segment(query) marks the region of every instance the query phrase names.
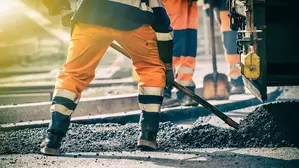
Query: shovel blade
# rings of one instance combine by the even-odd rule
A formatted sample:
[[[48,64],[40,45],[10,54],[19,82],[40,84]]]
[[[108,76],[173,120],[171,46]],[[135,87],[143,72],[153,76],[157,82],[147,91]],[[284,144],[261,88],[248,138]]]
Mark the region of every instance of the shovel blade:
[[[203,98],[207,100],[228,100],[229,98],[229,84],[228,79],[226,75],[221,73],[218,73],[217,78],[217,80],[214,79],[214,74],[209,74],[204,77],[203,86]],[[215,90],[215,85],[213,84],[216,84],[216,88]]]

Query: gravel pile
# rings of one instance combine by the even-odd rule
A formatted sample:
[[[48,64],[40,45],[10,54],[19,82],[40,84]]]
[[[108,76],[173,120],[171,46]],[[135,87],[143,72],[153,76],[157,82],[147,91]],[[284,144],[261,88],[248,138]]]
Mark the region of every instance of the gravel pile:
[[[176,125],[168,122],[160,124],[160,131],[158,135],[158,140],[161,150],[182,149],[200,147],[218,148],[227,147],[272,147],[299,146],[299,136],[299,124],[296,122],[299,117],[298,102],[289,102],[285,103],[278,103],[270,104],[259,107],[253,112],[248,115],[240,124],[240,129],[236,130],[220,128],[207,124],[201,124],[195,123],[194,127],[186,129],[179,127]],[[64,140],[62,147],[62,152],[90,152],[113,151],[132,151],[136,150],[136,142],[138,134],[138,125],[134,123],[125,125],[115,124],[96,124],[90,125],[72,124],[67,136]],[[46,128],[37,128],[6,132],[0,132],[0,154],[25,153],[38,153],[40,144],[43,138]]]
[[[295,122],[299,117],[299,110],[295,110],[299,107],[299,102],[289,102],[287,103],[277,103],[264,105],[255,109],[255,111],[249,114],[245,119],[240,122],[240,128],[237,130],[232,130],[214,127],[210,125],[199,125],[190,129],[178,136],[178,141],[185,143],[187,147],[281,147],[299,145],[299,137],[295,135],[299,135],[299,125]],[[193,125],[197,125],[196,123]]]

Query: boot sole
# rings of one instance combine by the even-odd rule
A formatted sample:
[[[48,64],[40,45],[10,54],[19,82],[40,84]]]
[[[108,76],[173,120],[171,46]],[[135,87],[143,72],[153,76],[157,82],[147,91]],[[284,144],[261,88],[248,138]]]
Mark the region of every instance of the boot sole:
[[[137,146],[138,149],[142,151],[155,151],[156,149],[146,146],[138,145],[140,146]]]
[[[181,106],[187,106],[188,107],[193,106],[191,107],[196,107],[200,104],[184,104]]]
[[[142,139],[138,140],[138,144],[137,146],[140,150],[145,151],[152,151],[157,149],[158,147],[158,146],[155,142],[144,140],[140,140]]]
[[[46,147],[42,147],[44,148],[41,148],[40,152],[44,155],[52,156],[56,156],[60,155],[59,149],[55,149]]]
[[[236,95],[241,94],[245,94],[247,92],[245,90],[242,90],[238,91],[231,91],[230,95]]]
[[[180,104],[176,104],[174,105],[163,105],[160,107],[165,108],[169,108],[182,106]]]

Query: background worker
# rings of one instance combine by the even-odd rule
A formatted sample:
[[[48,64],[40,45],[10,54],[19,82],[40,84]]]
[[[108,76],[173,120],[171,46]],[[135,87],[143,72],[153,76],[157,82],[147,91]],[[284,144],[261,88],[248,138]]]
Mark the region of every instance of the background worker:
[[[197,43],[198,12],[197,0],[163,0],[164,5],[167,12],[171,21],[171,27],[173,28],[174,36],[173,62],[175,72],[175,77],[177,82],[182,85],[194,92],[196,87],[194,82],[193,77],[196,65]],[[182,105],[187,106],[196,106],[199,104],[192,99],[180,91],[177,92],[177,99],[171,99],[172,95],[170,89],[165,89],[165,93],[164,95],[165,99],[162,106],[169,107]]]
[[[163,98],[164,87],[171,88],[173,84],[174,79],[172,67],[172,52],[173,45],[172,30],[168,16],[160,0],[137,0],[133,1],[101,0],[82,0],[74,15],[68,0],[42,0],[49,10],[50,15],[61,15],[61,21],[64,26],[72,26],[71,42],[67,58],[62,71],[57,78],[51,106],[51,119],[45,140],[41,143],[41,153],[49,155],[58,155],[62,140],[66,135],[70,122],[71,115],[76,108],[83,90],[93,79],[95,74],[95,69],[108,47],[115,39],[131,57],[140,79],[138,100],[141,111],[140,120],[140,135],[138,141],[138,146],[143,150],[152,150],[157,148],[156,138],[159,126],[159,113]],[[72,16],[72,22],[69,20]]]
[[[226,0],[214,0],[214,11],[216,19],[219,24],[221,28],[223,45],[224,47],[226,58],[228,65],[228,76],[230,80],[231,85],[230,94],[241,94],[245,93],[245,89],[244,84],[242,78],[241,72],[237,65],[240,61],[240,57],[237,53],[237,31],[232,31],[230,28],[230,20],[228,14],[228,10],[226,2]],[[209,11],[210,7],[209,4],[209,0],[204,0],[204,8],[208,16],[209,16]]]

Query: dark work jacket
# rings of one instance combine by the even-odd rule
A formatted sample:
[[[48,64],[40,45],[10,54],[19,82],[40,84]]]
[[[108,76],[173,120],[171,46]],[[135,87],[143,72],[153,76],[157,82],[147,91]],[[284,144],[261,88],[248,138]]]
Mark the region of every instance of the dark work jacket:
[[[159,52],[161,60],[165,63],[172,63],[172,48],[173,46],[172,29],[170,25],[170,20],[161,1],[162,0],[82,0],[72,19],[74,23],[78,22],[87,24],[96,25],[100,25],[106,27],[113,28],[119,30],[127,31],[135,29],[140,27],[145,24],[151,25],[154,30],[155,30],[158,44]],[[71,9],[70,4],[68,0],[43,0],[44,4],[48,7],[50,15],[57,15],[63,10],[67,10]]]

